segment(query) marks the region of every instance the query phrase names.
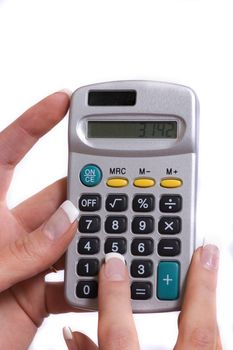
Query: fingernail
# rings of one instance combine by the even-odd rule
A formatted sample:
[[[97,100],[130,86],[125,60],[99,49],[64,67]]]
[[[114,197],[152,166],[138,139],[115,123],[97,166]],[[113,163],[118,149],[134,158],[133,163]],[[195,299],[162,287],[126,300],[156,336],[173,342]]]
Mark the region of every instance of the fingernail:
[[[73,336],[72,331],[70,327],[64,327],[63,330],[63,335],[65,340],[73,340]]]
[[[68,95],[68,97],[71,97],[73,92],[69,89],[66,88],[62,89],[56,92],[59,92],[64,93]]]
[[[118,253],[107,253],[105,257],[105,261],[104,272],[107,279],[111,281],[121,281],[125,280],[126,276],[125,261],[124,256]]]
[[[69,349],[76,350],[78,350],[78,348],[74,340],[71,328],[69,327],[64,327],[63,330],[63,336],[64,338],[67,343],[68,346],[69,344]]]
[[[201,263],[203,267],[209,270],[217,270],[219,265],[219,250],[217,246],[212,244],[208,244],[204,243],[202,248],[201,255]]]
[[[43,230],[44,234],[52,240],[58,239],[60,237],[67,231],[72,223],[77,219],[79,212],[75,206],[73,205],[71,201],[68,200],[64,202],[50,218],[45,224],[42,230]]]

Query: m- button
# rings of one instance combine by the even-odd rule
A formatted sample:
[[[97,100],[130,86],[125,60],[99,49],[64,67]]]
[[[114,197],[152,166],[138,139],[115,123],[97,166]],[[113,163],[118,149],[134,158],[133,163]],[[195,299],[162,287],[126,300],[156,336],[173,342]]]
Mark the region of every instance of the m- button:
[[[84,194],[86,195],[82,195],[79,200],[79,209],[82,211],[96,211],[100,209],[101,205],[101,198],[99,194]]]

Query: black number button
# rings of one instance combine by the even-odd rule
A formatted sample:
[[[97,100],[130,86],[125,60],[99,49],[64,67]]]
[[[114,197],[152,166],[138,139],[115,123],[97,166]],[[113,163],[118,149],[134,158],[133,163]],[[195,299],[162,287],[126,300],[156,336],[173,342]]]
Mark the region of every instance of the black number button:
[[[132,264],[131,265],[131,276],[134,277],[138,277],[143,278],[150,277],[153,273],[153,262],[149,260],[133,260]]]
[[[160,211],[163,212],[172,212],[170,213],[179,212],[182,208],[182,197],[179,195],[163,195],[160,200]]]
[[[126,210],[127,208],[127,196],[125,195],[121,195],[109,194],[106,200],[106,210],[112,212],[121,212]]]
[[[150,216],[143,216],[141,217],[134,217],[133,221],[132,222],[132,232],[136,234],[146,234],[151,233],[154,229],[154,218]]]
[[[125,238],[108,238],[105,243],[104,249],[105,251],[105,253],[116,252],[122,254],[126,253],[127,243]]]
[[[181,243],[179,239],[161,239],[158,245],[158,254],[161,256],[175,256],[180,254],[181,248]]]
[[[98,274],[99,268],[99,261],[96,259],[80,259],[77,266],[77,274],[80,276],[95,276]]]
[[[181,229],[181,218],[179,217],[166,217],[166,216],[161,218],[158,225],[158,229],[160,234],[176,234],[180,233]]]
[[[148,282],[133,282],[131,285],[131,298],[135,300],[146,300],[151,298],[152,296],[152,284]]]
[[[78,298],[96,298],[98,294],[98,285],[96,281],[79,281],[76,288],[76,294]]]
[[[101,205],[101,198],[99,194],[84,194],[86,195],[82,195],[79,200],[79,209],[82,211],[96,211],[100,209]]]
[[[136,195],[133,200],[133,210],[136,212],[149,212],[154,210],[155,204],[155,199],[153,195]]]
[[[105,231],[108,233],[122,233],[126,231],[127,225],[127,218],[124,216],[108,216],[105,222]]]
[[[90,255],[98,253],[100,249],[100,242],[99,238],[95,237],[96,238],[85,238],[81,237],[78,243],[78,252],[79,254],[83,254]]]
[[[131,251],[133,255],[138,256],[146,256],[152,254],[154,249],[154,243],[152,239],[134,239],[131,246]]]
[[[84,233],[94,233],[99,231],[100,229],[100,217],[98,216],[81,216],[79,220],[79,232]]]

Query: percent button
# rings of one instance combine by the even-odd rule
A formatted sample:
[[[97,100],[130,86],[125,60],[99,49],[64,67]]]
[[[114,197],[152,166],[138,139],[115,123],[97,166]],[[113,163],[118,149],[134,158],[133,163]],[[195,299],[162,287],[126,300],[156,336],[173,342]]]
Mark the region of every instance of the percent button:
[[[155,198],[153,195],[143,194],[141,195],[135,195],[134,199],[133,200],[133,210],[136,212],[149,212],[154,210],[155,206]]]

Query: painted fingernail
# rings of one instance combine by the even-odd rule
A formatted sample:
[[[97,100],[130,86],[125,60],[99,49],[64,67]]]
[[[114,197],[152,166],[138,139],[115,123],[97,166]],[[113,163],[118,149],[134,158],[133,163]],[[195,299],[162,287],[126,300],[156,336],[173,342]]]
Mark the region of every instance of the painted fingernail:
[[[209,270],[217,270],[219,265],[219,250],[217,246],[212,244],[206,244],[204,245],[203,245],[201,253],[201,263],[203,267]]]
[[[52,240],[58,239],[60,237],[67,231],[72,223],[77,219],[79,212],[75,206],[73,205],[71,201],[67,200],[68,201],[65,201],[49,219],[45,224],[42,230],[43,230],[44,234]]]
[[[70,327],[64,327],[63,330],[63,335],[64,339],[67,343],[68,346],[69,344],[69,349],[72,350],[70,349],[74,350],[78,350],[78,348],[74,340],[72,331]]]
[[[73,92],[69,89],[65,88],[63,89],[62,89],[56,92],[59,92],[64,93],[70,97],[71,97]]]
[[[106,278],[110,281],[121,281],[125,280],[126,276],[125,261],[124,256],[118,253],[107,253],[105,257],[105,262],[104,271]]]
[[[63,330],[63,335],[65,340],[72,340],[73,338],[73,336],[72,331],[70,327],[64,327]]]

